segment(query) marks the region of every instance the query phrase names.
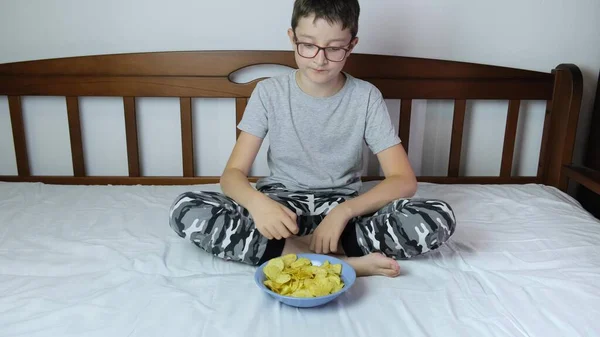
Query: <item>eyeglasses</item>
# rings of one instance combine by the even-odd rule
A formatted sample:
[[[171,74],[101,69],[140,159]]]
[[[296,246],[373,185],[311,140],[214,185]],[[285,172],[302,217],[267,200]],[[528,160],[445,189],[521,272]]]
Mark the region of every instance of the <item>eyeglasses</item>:
[[[295,37],[295,43],[297,47],[297,51],[299,55],[305,58],[315,58],[322,49],[326,59],[333,62],[339,62],[343,61],[346,57],[350,49],[346,48],[351,45],[351,43],[343,47],[321,47],[314,44],[308,43],[298,42]]]

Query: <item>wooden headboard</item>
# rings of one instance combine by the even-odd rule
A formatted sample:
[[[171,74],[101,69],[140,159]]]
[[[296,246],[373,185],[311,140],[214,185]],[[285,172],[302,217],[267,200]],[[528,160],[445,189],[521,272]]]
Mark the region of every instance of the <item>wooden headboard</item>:
[[[296,68],[292,51],[204,51],[199,52],[163,52],[89,56],[0,64],[0,95],[8,95],[18,172],[17,176],[0,176],[0,181],[42,182],[61,184],[183,184],[216,183],[220,177],[210,176],[194,176],[194,161],[191,99],[196,97],[235,98],[237,122],[241,119],[247,101],[258,80],[240,85],[230,80],[230,75],[241,68],[259,64],[277,64]],[[354,76],[369,81],[378,87],[386,99],[401,99],[399,134],[407,151],[409,142],[412,99],[449,99],[455,101],[447,176],[418,177],[420,181],[443,183],[542,183],[566,189],[568,176],[563,166],[571,164],[582,93],[582,74],[576,65],[562,64],[547,73],[502,67],[440,60],[364,54],[352,54],[344,70]],[[65,96],[66,101],[72,153],[73,176],[31,176],[21,106],[21,95]],[[86,176],[79,110],[79,96],[123,96],[129,176]],[[181,117],[183,171],[180,177],[156,177],[140,176],[140,171],[135,103],[136,97],[179,97]],[[500,172],[496,177],[459,176],[464,120],[467,100],[509,100]],[[529,177],[511,176],[519,111],[521,100],[545,100],[547,104],[537,175]],[[364,177],[365,181],[381,177]]]

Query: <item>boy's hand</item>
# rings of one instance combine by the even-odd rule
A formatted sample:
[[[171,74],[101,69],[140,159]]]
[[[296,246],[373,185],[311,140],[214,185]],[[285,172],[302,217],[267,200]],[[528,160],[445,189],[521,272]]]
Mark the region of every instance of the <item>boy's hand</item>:
[[[296,222],[296,214],[286,207],[265,196],[255,201],[251,208],[249,210],[254,220],[255,225],[259,232],[269,240],[287,238],[298,233],[299,229]]]
[[[314,251],[315,253],[322,254],[336,253],[340,237],[344,229],[351,217],[349,212],[341,205],[339,205],[331,210],[328,214],[318,226],[312,234],[312,237],[310,245],[310,250]]]

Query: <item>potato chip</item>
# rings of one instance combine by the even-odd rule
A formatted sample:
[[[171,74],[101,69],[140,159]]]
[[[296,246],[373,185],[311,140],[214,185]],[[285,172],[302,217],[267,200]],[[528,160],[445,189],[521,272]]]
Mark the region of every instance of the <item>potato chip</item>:
[[[305,289],[300,289],[289,295],[293,297],[306,298],[314,297],[310,292],[309,290]]]
[[[283,271],[283,270],[285,266],[284,260],[280,257],[281,258],[276,258],[272,259],[268,262],[267,266],[272,266],[279,270],[279,271]]]
[[[286,255],[281,257],[284,263],[284,267],[289,267],[291,264],[292,263],[297,260],[297,256],[294,254],[288,254]]]
[[[292,292],[291,289],[290,285],[286,285],[281,288],[281,294],[284,295],[288,295]]]
[[[275,282],[280,284],[284,284],[291,280],[291,276],[289,274],[281,273],[275,280]]]
[[[290,267],[296,269],[294,268],[299,268],[299,267],[311,265],[311,261],[309,259],[305,258],[301,258],[291,263]]]
[[[281,271],[276,268],[277,267],[266,265],[263,271],[265,275],[266,275],[268,279],[273,280],[277,279],[277,278],[281,273]]]
[[[336,265],[332,265],[331,269],[335,274],[339,275],[341,274],[341,270],[342,268],[341,264],[334,264]]]
[[[299,258],[294,254],[288,254],[281,257],[271,259],[263,269],[266,279],[263,284],[272,291],[281,295],[301,298],[316,297],[323,296],[335,293],[343,289],[344,284],[340,277],[342,268],[341,264],[332,264],[327,260],[320,266],[313,265],[309,259],[305,258]]]
[[[279,284],[276,283],[271,280],[266,280],[264,283],[268,288],[274,291],[277,291],[279,288]]]
[[[323,278],[327,277],[328,273],[326,269],[323,269],[319,267],[313,266],[313,274],[314,274],[316,278]]]

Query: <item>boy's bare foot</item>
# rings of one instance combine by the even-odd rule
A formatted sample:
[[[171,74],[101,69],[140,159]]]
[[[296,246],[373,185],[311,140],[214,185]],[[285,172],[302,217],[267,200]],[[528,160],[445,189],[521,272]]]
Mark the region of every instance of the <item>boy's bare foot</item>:
[[[372,253],[367,255],[359,257],[349,257],[330,254],[336,257],[342,259],[352,266],[356,273],[359,277],[363,276],[380,275],[391,277],[397,277],[400,273],[400,268],[397,262],[393,259],[387,257],[380,253]],[[282,255],[291,254],[306,253],[310,252],[309,246],[311,236],[297,237],[289,237],[286,241]],[[343,254],[343,250],[339,253]]]
[[[387,257],[380,253],[371,253],[367,255],[359,257],[345,257],[344,260],[355,269],[357,276],[366,276],[379,275],[391,277],[397,277],[400,273],[400,268],[396,260]]]

